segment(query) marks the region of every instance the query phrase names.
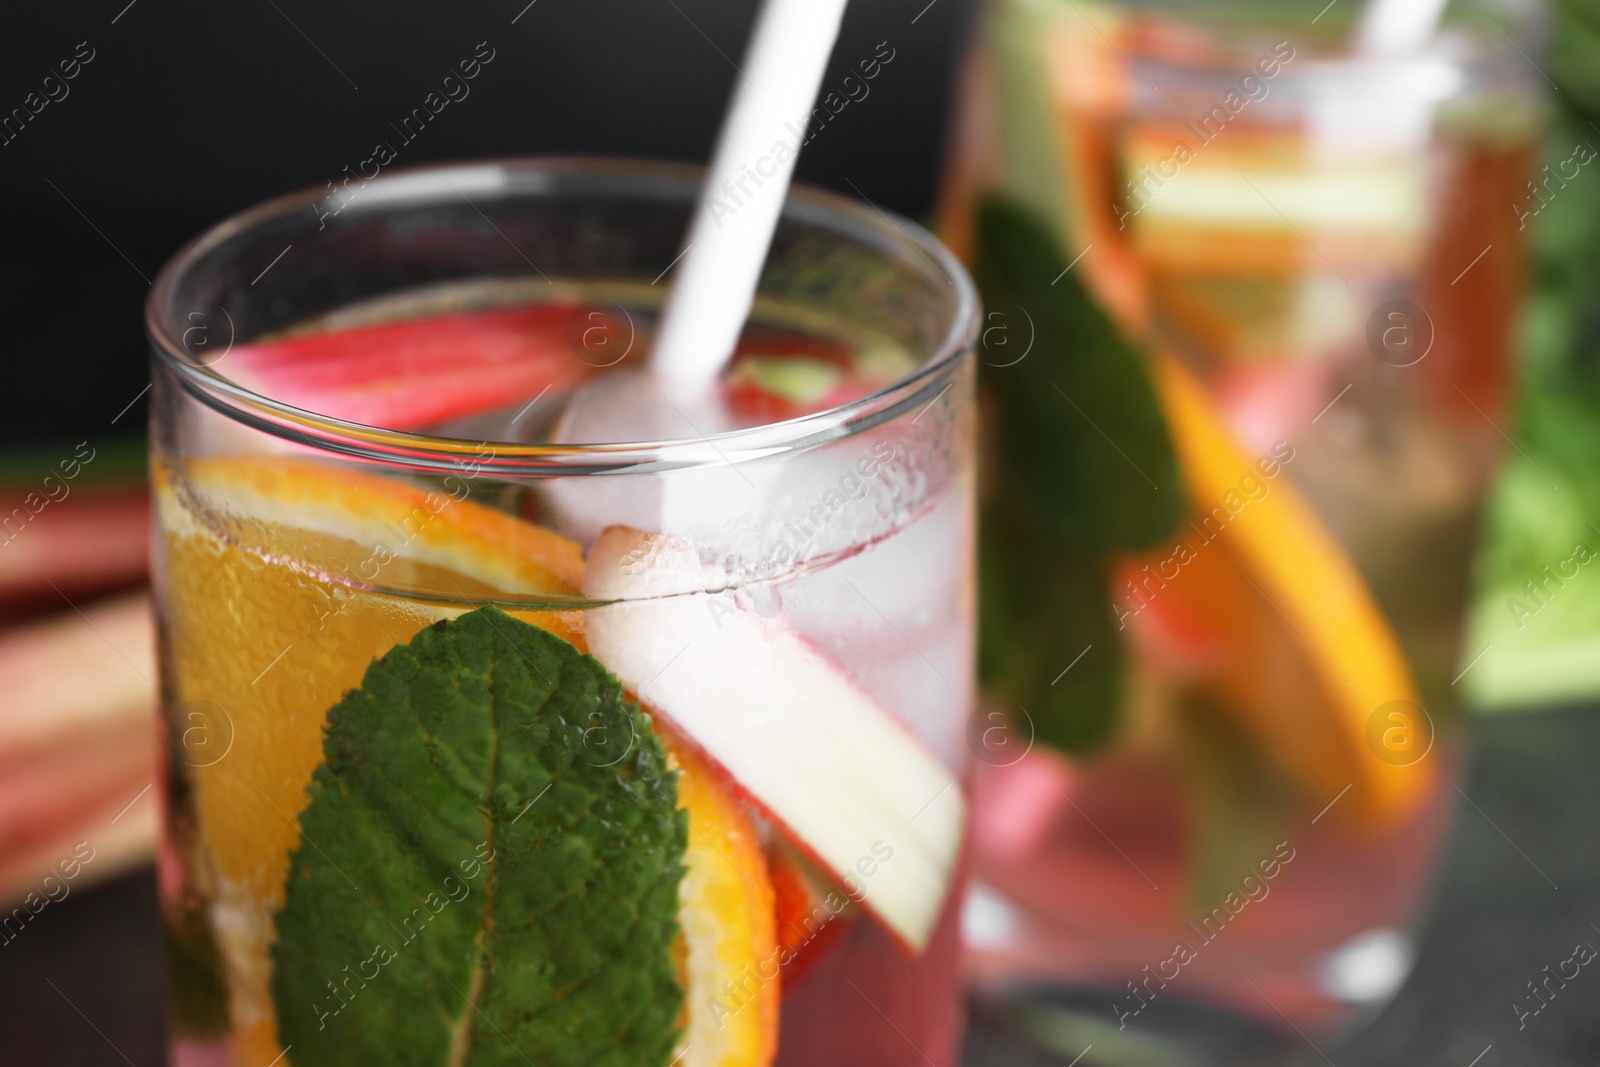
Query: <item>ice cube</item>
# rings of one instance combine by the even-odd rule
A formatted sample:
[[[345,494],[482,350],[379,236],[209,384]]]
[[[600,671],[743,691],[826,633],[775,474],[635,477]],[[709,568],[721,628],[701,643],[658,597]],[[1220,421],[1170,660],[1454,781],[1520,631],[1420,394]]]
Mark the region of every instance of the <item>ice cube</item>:
[[[721,458],[709,438],[734,426],[716,391],[701,397],[669,397],[647,372],[630,370],[609,373],[573,393],[551,436],[555,444],[610,444],[673,441],[688,441],[677,453],[690,461],[717,462]],[[588,545],[608,526],[625,525],[648,531],[667,531],[669,485],[676,490],[683,479],[663,473],[591,474],[549,480],[545,485],[556,524],[564,534]],[[700,472],[705,489],[744,495],[750,488],[735,469],[724,467]]]
[[[589,444],[672,441],[673,460],[634,473],[589,475],[551,480],[546,484],[554,521],[565,535],[590,545],[607,526],[620,525],[685,537],[708,557],[725,558],[736,571],[742,568],[739,559],[767,562],[754,542],[782,540],[785,519],[828,518],[830,526],[846,498],[839,485],[853,486],[861,479],[848,477],[865,455],[870,460],[871,443],[850,441],[796,452],[781,445],[767,445],[768,458],[751,457],[752,446],[718,439],[720,435],[743,427],[718,390],[702,396],[673,395],[644,372],[621,372],[591,382],[575,394],[553,432],[556,442]]]
[[[960,767],[973,680],[970,627],[975,608],[972,573],[962,562],[970,558],[972,526],[964,494],[953,492],[919,517],[860,552],[799,578],[784,594],[784,613],[790,624],[829,654],[948,766]]]

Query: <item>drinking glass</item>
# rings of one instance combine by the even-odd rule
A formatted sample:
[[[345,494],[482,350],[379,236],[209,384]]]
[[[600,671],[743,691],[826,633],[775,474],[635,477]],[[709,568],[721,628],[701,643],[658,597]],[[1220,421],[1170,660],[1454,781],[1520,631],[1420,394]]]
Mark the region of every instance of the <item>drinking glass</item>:
[[[795,189],[784,209],[740,356],[718,389],[739,417],[718,429],[688,400],[666,401],[685,426],[667,438],[557,444],[569,398],[641,366],[700,186],[698,171],[636,162],[530,159],[396,171],[358,185],[291,194],[219,224],[180,253],[159,276],[147,308],[153,359],[152,465],[163,699],[169,732],[161,877],[171,962],[175,1064],[953,1064],[961,1026],[957,939],[966,831],[965,728],[973,682],[973,288],[959,263],[913,223],[819,192]]]
[[[1233,1062],[1280,1043],[1336,1037],[1383,1005],[1405,979],[1460,778],[1463,732],[1456,681],[1483,650],[1462,647],[1462,624],[1483,502],[1504,438],[1510,345],[1527,227],[1561,182],[1529,183],[1541,108],[1539,74],[1510,42],[1528,32],[1497,6],[1448,21],[1424,49],[1399,55],[1355,51],[1344,11],[1316,20],[1264,5],[1082,5],[1005,0],[990,7],[972,70],[960,161],[945,212],[946,238],[982,264],[1000,254],[975,203],[1003,203],[1059,249],[1052,294],[1081,287],[1131,342],[1165,429],[1167,472],[1133,458],[1139,426],[1107,396],[1056,388],[1060,422],[1076,421],[1132,499],[1180,490],[1185,502],[1157,535],[1093,555],[1096,596],[1063,600],[1086,555],[1063,548],[1032,558],[1008,633],[1047,632],[1031,665],[1001,646],[990,679],[975,793],[972,979],[986,994],[1050,1010],[1065,1044],[1140,1050],[1145,1062]],[[1016,397],[1008,379],[1053,358],[1042,306],[999,307],[984,290],[998,343],[979,352],[993,394]],[[985,510],[1022,531],[1028,510],[1001,474]],[[1067,340],[1059,362],[1115,357]],[[997,401],[994,426],[1028,414]],[[1018,356],[1036,323],[1036,347]]]

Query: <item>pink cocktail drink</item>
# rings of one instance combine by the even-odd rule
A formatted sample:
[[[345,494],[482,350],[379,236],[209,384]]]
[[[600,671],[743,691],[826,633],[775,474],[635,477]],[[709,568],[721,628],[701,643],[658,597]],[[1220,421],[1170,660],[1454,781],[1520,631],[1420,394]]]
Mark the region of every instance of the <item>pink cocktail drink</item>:
[[[179,973],[173,1033],[178,1061],[243,1065],[365,1063],[953,1064],[960,1030],[957,927],[966,840],[965,723],[972,685],[971,290],[943,250],[824,197],[803,193],[782,224],[749,328],[718,389],[664,441],[554,444],[567,400],[580,385],[637,372],[664,295],[650,280],[672,261],[694,180],[625,165],[530,162],[412,173],[385,180],[322,232],[312,197],[284,199],[204,237],[167,270],[151,302],[158,396],[154,420],[165,704],[172,727],[164,890]],[[257,250],[281,237],[294,248],[257,287],[245,276]],[[183,333],[190,310],[208,327],[208,350]]]

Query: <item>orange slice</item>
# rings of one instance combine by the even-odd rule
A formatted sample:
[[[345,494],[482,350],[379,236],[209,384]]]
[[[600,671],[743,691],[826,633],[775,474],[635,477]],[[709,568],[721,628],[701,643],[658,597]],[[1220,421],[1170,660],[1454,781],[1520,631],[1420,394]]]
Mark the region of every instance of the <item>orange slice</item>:
[[[1254,462],[1241,450],[1197,382],[1174,358],[1161,356],[1154,363],[1155,380],[1196,510],[1182,536],[1189,549],[1181,559],[1169,549],[1136,559],[1129,567],[1147,596],[1144,608],[1130,620],[1142,632],[1201,633],[1203,681],[1221,697],[1220,704],[1260,741],[1265,752],[1320,805],[1351,787],[1341,808],[1368,824],[1384,824],[1410,811],[1424,793],[1433,769],[1426,761],[1396,767],[1369,748],[1368,723],[1379,708],[1395,700],[1418,702],[1415,685],[1396,639],[1352,562],[1286,477],[1262,480]],[[1246,473],[1270,486],[1266,495],[1248,500],[1239,490]]]
[[[462,596],[573,594],[584,565],[579,548],[561,537],[472,502],[312,460],[202,459],[156,477],[175,700],[205,700],[221,710],[222,737],[189,770],[202,867],[196,873],[213,895],[212,917],[229,981],[233,1063],[247,1067],[289,1062],[277,1040],[270,990],[270,942],[306,785],[322,757],[322,725],[327,708],[359,682],[369,662],[435,620],[461,613],[465,608],[366,591],[358,585],[458,591]],[[686,995],[682,1067],[767,1067],[776,1052],[781,961],[775,938],[773,892],[758,834],[717,771],[686,746],[670,747],[690,830],[680,907],[682,980]],[[512,611],[584,648],[582,615],[566,611]],[[226,756],[206,762],[227,741]]]
[[[204,754],[179,752],[187,767],[198,848],[195,876],[213,900],[212,917],[230,990],[235,1064],[266,1067],[278,1054],[269,987],[269,948],[306,786],[321,757],[325,711],[360,680],[370,661],[439,619],[460,614],[466,608],[402,596],[377,595],[352,582],[458,591],[464,598],[500,594],[571,594],[583,565],[575,544],[502,513],[449,495],[307,459],[205,458],[156,474],[155,495],[161,529],[159,582],[165,587],[169,701],[202,701],[216,733]],[[531,611],[514,613],[582,646],[582,618],[577,612]]]
[[[266,550],[294,547],[283,543],[287,536],[319,535],[333,543],[310,544],[323,565],[347,580],[405,586],[417,567],[445,568],[474,584],[490,585],[505,593],[571,593],[582,579],[583,559],[578,545],[547,530],[464,499],[471,483],[465,476],[448,475],[439,487],[431,490],[313,460],[278,457],[266,459],[202,459],[186,463],[181,479],[158,477],[161,496],[180,495],[190,515],[161,514],[187,530],[203,511],[215,530],[221,524],[254,526]]]
[[[766,855],[775,895],[775,921],[786,986],[792,989],[837,945],[856,917],[853,901],[797,849],[778,836],[768,843]]]
[[[766,1067],[776,1055],[780,1000],[780,971],[785,961],[779,949],[775,930],[774,892],[758,833],[721,775],[689,746],[666,739],[671,762],[679,769],[678,801],[689,817],[689,840],[685,860],[687,871],[680,888],[680,922],[683,934],[680,980],[686,996],[684,1030],[675,1062],[687,1067]]]

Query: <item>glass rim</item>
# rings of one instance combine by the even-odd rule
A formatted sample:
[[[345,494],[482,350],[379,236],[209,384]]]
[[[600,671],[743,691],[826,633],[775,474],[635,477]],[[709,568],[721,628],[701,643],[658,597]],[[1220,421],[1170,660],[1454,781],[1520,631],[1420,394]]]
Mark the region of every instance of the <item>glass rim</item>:
[[[188,242],[162,266],[145,303],[145,329],[156,358],[188,394],[232,421],[281,439],[362,460],[425,471],[455,471],[468,462],[488,476],[516,477],[649,472],[736,464],[803,449],[859,433],[937,399],[977,340],[980,307],[975,285],[955,256],[919,224],[867,202],[861,204],[832,192],[797,183],[790,188],[780,217],[856,240],[887,256],[893,247],[910,248],[927,266],[909,265],[953,287],[954,305],[944,336],[909,373],[870,394],[820,412],[763,425],[688,438],[607,443],[544,444],[470,440],[375,427],[321,415],[248,389],[193,358],[181,342],[184,328],[169,312],[181,283],[200,260],[237,236],[331,198],[326,188],[309,187],[261,202],[216,223]],[[513,188],[513,178],[604,181],[612,190],[635,193],[641,199],[696,201],[706,167],[640,159],[574,156],[514,156],[397,167],[364,183],[369,209],[390,210],[440,197],[457,198],[464,181],[477,192]]]
[[[1522,0],[1484,0],[1484,7],[1474,6],[1482,24],[1469,26],[1448,15],[1426,45],[1411,53],[1363,53],[1355,49],[1354,27],[1307,34],[1298,19],[1291,23],[1282,11],[1270,19],[1245,18],[1249,11],[1230,10],[1205,0],[1119,0],[1111,7],[1129,17],[1159,16],[1209,39],[1216,48],[1204,56],[1178,55],[1159,48],[1128,48],[1133,57],[1123,56],[1137,72],[1129,81],[1142,94],[1142,76],[1148,72],[1194,86],[1231,88],[1249,69],[1261,46],[1276,38],[1294,46],[1301,57],[1268,78],[1280,86],[1344,90],[1357,81],[1378,81],[1381,89],[1422,101],[1441,102],[1461,94],[1469,84],[1488,79],[1537,85],[1544,74],[1523,49],[1540,50],[1552,27],[1545,8]],[[1023,7],[1063,18],[1072,10],[1055,0],[1013,0]]]

